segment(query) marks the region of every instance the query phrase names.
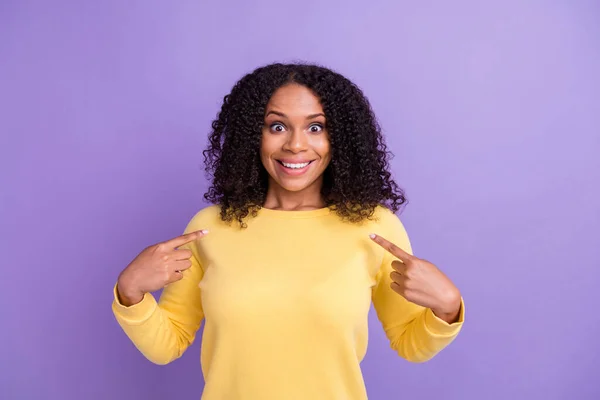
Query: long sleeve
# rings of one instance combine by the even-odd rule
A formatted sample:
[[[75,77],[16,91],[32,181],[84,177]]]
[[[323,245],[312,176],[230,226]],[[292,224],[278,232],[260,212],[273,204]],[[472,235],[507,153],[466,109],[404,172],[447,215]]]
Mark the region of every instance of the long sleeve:
[[[194,340],[204,316],[201,299],[201,293],[198,285],[203,275],[203,270],[199,262],[198,251],[195,243],[188,243],[180,248],[186,248],[192,251],[192,266],[183,272],[183,278],[171,284],[164,288],[158,302],[151,293],[146,293],[142,301],[134,305],[127,307],[119,302],[116,285],[114,286],[112,308],[115,318],[125,333],[142,354],[151,361],[157,364],[164,365],[182,356],[185,351]],[[193,231],[197,227],[187,226],[185,233]]]
[[[431,309],[420,306],[410,302],[391,289],[390,285],[392,281],[390,275],[393,270],[391,265],[395,257],[387,251],[383,251],[382,262],[376,278],[376,284],[373,289],[372,298],[374,308],[393,349],[402,357],[411,362],[424,362],[431,359],[451,343],[458,336],[464,321],[464,302],[461,298],[461,309],[458,322],[449,324],[436,316]],[[390,212],[382,216],[382,236],[394,243],[408,253],[412,254],[412,247],[405,229],[400,220]]]

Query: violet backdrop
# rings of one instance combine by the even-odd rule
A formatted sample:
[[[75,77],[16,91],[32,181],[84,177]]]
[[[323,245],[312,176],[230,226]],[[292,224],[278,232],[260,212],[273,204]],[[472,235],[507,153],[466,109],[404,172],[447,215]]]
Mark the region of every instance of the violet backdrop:
[[[370,399],[600,399],[599,363],[600,203],[600,3],[593,1],[316,1],[291,2],[279,1],[5,1],[0,2],[0,231],[1,261],[0,399],[146,399],[200,399],[203,382],[199,362],[199,338],[181,359],[163,368],[146,361],[120,330],[111,313],[112,287],[119,272],[145,246],[178,235],[200,206],[206,185],[201,155],[212,120],[224,95],[243,74],[268,62],[298,60],[317,62],[340,71],[361,86],[371,100],[394,155],[393,172],[411,201],[401,215],[418,255],[439,265],[462,290],[467,306],[465,330],[449,348],[427,364],[409,364],[391,351],[373,312],[370,321],[370,347],[363,366]]]

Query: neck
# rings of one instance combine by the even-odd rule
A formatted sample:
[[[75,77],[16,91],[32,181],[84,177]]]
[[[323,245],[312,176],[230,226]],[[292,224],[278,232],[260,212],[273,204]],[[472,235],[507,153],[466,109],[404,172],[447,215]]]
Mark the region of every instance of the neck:
[[[263,207],[269,209],[291,211],[305,211],[317,209],[325,207],[325,202],[320,194],[322,182],[316,182],[312,185],[300,191],[295,192],[289,191],[271,181],[270,180],[265,202]]]

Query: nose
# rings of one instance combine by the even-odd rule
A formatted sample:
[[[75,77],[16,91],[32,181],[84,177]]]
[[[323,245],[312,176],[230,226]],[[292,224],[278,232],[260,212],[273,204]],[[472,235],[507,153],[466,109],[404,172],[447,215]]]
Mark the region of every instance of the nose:
[[[288,137],[284,145],[284,150],[287,150],[296,153],[307,150],[308,144],[308,139],[306,133],[299,129],[295,129],[289,133]]]

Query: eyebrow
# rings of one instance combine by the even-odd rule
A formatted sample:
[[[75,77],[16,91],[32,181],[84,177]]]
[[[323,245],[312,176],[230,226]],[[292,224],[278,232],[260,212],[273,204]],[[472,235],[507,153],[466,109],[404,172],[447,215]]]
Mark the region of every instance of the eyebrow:
[[[288,118],[286,114],[274,110],[270,110],[266,115],[267,116],[271,115],[269,114],[274,114],[284,118]],[[324,117],[326,116],[322,113],[315,113],[317,114],[312,114],[307,116],[306,119],[314,119],[318,117]]]

